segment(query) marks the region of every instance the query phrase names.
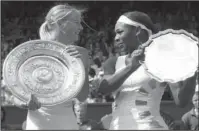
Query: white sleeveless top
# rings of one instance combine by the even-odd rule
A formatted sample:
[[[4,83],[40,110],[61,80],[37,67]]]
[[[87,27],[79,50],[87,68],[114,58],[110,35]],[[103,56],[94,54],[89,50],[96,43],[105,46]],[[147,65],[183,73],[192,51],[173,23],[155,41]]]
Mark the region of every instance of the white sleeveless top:
[[[58,105],[51,107],[42,107],[39,109],[35,111],[32,111],[28,110],[27,118],[26,123],[26,130],[77,130],[79,129],[75,115],[73,111],[73,106],[72,102],[73,101],[69,102]]]
[[[79,128],[76,117],[73,110],[73,105],[72,101],[57,105],[50,107],[42,107],[39,109],[35,111],[32,111],[28,110],[26,126],[26,130],[78,130]],[[87,59],[88,57],[88,51],[84,48],[76,46],[76,50],[77,48],[78,50],[83,57],[81,57],[82,59],[82,61],[85,67],[85,69],[89,68],[89,60]],[[88,96],[89,88],[87,80],[88,78],[87,76],[83,86],[80,94],[78,94],[77,98],[82,101],[83,100],[85,100]],[[88,75],[88,71],[86,70],[86,75]],[[76,98],[73,100],[77,100]]]
[[[112,114],[113,118],[110,126],[110,130],[168,130],[168,127],[164,121],[160,114],[160,104],[162,96],[164,92],[165,87],[161,86],[160,83],[157,82],[148,76],[143,66],[140,66],[135,72],[130,75],[119,89],[115,92],[114,91],[115,97],[115,101],[112,106],[113,109]],[[117,59],[116,66],[116,72],[122,69],[126,66],[125,61],[125,57],[127,56],[121,56]]]

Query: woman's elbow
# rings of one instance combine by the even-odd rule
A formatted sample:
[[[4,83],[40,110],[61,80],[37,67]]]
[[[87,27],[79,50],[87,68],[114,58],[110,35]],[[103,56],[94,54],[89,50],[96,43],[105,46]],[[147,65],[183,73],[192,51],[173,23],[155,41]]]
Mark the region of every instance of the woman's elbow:
[[[109,84],[107,80],[105,79],[103,79],[100,83],[98,91],[103,94],[105,95],[108,94],[108,88],[106,87],[109,87]]]
[[[183,108],[188,104],[186,104],[183,102],[176,102],[176,105],[181,108]]]
[[[175,103],[178,107],[183,108],[190,102],[187,100],[181,100],[177,99],[179,100],[175,100]]]

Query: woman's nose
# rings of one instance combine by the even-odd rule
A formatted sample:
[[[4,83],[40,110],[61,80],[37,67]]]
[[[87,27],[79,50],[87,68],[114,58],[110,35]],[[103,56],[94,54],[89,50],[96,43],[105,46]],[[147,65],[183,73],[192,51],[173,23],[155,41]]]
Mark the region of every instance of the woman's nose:
[[[83,27],[80,23],[79,29],[80,31],[83,30]]]
[[[116,43],[120,42],[119,41],[119,37],[120,36],[116,35],[114,40],[115,40]]]
[[[116,40],[115,38],[115,43],[118,43],[119,41],[118,37]]]

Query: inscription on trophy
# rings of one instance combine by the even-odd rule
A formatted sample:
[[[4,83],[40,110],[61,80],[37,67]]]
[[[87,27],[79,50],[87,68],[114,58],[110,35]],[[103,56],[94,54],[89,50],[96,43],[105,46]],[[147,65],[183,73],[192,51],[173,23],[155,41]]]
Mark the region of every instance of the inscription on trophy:
[[[54,59],[50,58],[48,58],[36,57],[32,59],[31,62],[27,62],[23,67],[24,76],[24,80],[27,86],[33,91],[37,93],[46,94],[50,93],[57,90],[62,87],[65,77],[68,74],[63,74],[64,72],[64,70],[62,66],[59,62],[54,61]],[[25,76],[29,76],[30,77],[25,77]]]
[[[77,71],[75,74],[74,72],[73,79],[74,77],[72,84],[75,85],[76,85],[80,75]]]
[[[44,49],[45,47],[46,46],[42,43],[38,43],[40,44],[34,44],[32,49],[36,50],[39,49]]]
[[[52,70],[49,69],[44,67],[39,67],[41,68],[38,68],[34,70],[32,76],[33,74],[33,79],[34,77],[36,81],[40,83],[48,83],[52,80],[53,76],[53,74]]]
[[[4,77],[10,88],[12,88],[12,92],[24,101],[26,101],[29,99],[30,93],[36,94],[40,102],[44,105],[54,105],[69,100],[77,95],[81,89],[83,78],[84,72],[84,68],[79,60],[69,55],[65,50],[66,46],[62,44],[57,44],[57,42],[49,41],[37,40],[33,40],[20,45],[11,52],[7,57],[4,63]]]

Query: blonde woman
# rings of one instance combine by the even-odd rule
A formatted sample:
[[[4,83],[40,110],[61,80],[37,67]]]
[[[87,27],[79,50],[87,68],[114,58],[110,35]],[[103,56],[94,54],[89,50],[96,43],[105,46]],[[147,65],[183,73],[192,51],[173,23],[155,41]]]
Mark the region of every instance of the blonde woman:
[[[81,11],[78,10],[70,6],[66,5],[56,5],[47,13],[45,21],[41,26],[39,32],[40,38],[43,40],[51,40],[60,42],[66,45],[74,45],[77,40],[78,40],[80,31],[83,29],[81,23]],[[28,112],[27,122],[27,126],[26,129],[60,129],[64,130],[69,129],[78,129],[77,121],[72,108],[73,105],[72,102],[68,102],[62,104],[51,107],[50,108],[42,107],[35,111]],[[86,80],[83,86],[83,88],[81,92],[76,98],[80,101],[85,101],[88,95],[88,76],[89,60],[88,51],[85,49],[81,47],[73,46],[69,46],[67,50],[70,55],[72,56],[79,57],[82,59],[86,72]]]
[[[38,101],[36,97],[32,95],[31,100],[27,103],[22,103],[14,97],[13,98],[14,103],[18,106],[28,109],[27,118],[25,123],[23,127],[26,130],[72,130],[79,129],[77,122],[76,117],[73,111],[73,101],[67,102],[57,105],[49,107],[42,107],[40,102]],[[62,43],[66,45],[74,45],[77,40],[78,40],[79,36],[79,32],[83,29],[81,23],[81,11],[76,9],[73,7],[66,5],[56,5],[48,12],[46,16],[45,21],[41,26],[39,30],[39,35],[42,40],[48,40],[57,41]],[[82,47],[72,46],[68,46],[67,51],[70,55],[81,58],[85,68],[86,74],[86,79],[82,89],[75,99],[79,101],[85,101],[88,95],[89,90],[88,89],[88,76],[89,62],[88,51]]]

